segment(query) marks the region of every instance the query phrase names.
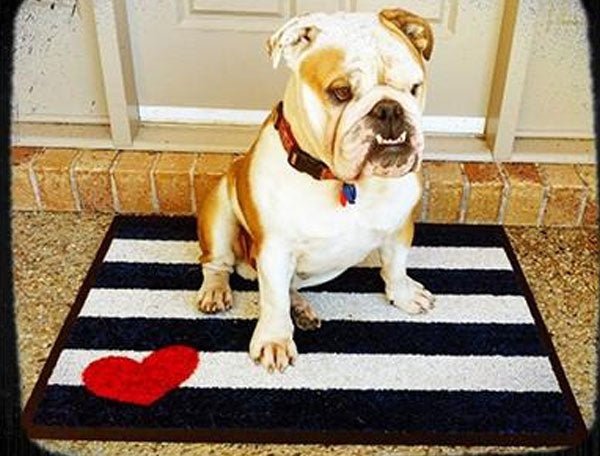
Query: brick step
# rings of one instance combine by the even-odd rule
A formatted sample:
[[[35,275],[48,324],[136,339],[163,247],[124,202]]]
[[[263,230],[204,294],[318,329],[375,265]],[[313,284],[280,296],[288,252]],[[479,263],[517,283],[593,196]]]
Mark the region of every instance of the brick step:
[[[124,213],[194,214],[202,199],[237,155],[229,154],[57,149],[14,147],[11,153],[12,175],[12,208],[17,211],[94,211]],[[484,223],[514,225],[573,226],[597,226],[598,206],[595,165],[436,162],[424,162],[423,170],[424,192],[417,214],[419,221],[450,223]]]

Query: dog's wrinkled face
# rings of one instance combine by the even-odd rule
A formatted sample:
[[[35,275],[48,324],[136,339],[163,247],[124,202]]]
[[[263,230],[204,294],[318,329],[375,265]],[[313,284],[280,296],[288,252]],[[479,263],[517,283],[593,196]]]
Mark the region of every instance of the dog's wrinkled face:
[[[421,122],[425,93],[425,74],[424,61],[430,58],[433,41],[430,27],[423,19],[404,10],[383,10],[378,14],[338,13],[333,15],[311,14],[294,18],[270,38],[268,45],[275,67],[282,56],[293,71],[284,99],[286,114],[296,135],[303,146],[329,164],[338,179],[350,180],[369,175],[386,176],[400,176],[419,168],[423,150],[423,137]]]

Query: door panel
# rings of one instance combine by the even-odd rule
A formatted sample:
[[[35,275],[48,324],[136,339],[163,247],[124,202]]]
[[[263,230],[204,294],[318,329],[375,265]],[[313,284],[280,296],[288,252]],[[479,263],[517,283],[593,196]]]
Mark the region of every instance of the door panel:
[[[330,0],[326,1],[320,0],[296,0],[296,14],[301,14],[309,12],[325,12],[330,13],[338,11],[350,11],[352,8],[352,0]]]
[[[445,4],[452,4],[452,8],[456,8],[457,0],[452,0],[449,2],[446,0],[405,0],[400,2],[393,2],[394,5],[420,15],[431,22],[439,22],[444,10]],[[377,11],[386,8],[390,8],[391,2],[383,0],[356,0],[356,11],[367,12]]]
[[[207,30],[257,31],[269,31],[291,17],[291,0],[261,0],[257,1],[237,0],[172,0],[175,4],[178,14],[178,26]]]
[[[283,17],[257,17],[245,12],[233,12],[231,6],[226,13],[213,11],[205,14],[193,9],[183,10],[191,5],[187,0],[158,0],[150,2],[127,2],[135,79],[140,105],[150,105],[255,109],[265,109],[277,99],[285,80],[285,71],[274,72],[266,54],[265,43],[272,30],[287,19]],[[256,30],[262,28],[270,30]]]

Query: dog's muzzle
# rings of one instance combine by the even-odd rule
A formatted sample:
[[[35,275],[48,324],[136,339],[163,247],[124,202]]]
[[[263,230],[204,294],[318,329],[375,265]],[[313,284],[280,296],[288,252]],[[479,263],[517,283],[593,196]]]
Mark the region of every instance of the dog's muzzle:
[[[395,177],[403,175],[416,169],[419,165],[422,141],[420,132],[408,118],[401,104],[395,100],[383,99],[376,103],[368,114],[367,119],[372,130],[374,137],[370,145],[364,171],[375,175]]]

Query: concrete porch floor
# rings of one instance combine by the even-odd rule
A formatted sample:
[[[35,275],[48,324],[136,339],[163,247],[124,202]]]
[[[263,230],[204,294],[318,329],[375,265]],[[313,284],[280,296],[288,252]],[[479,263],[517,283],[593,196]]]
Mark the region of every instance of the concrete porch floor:
[[[94,213],[15,212],[12,219],[15,291],[22,401],[27,400],[106,230],[113,215]],[[596,228],[506,227],[507,231],[548,328],[588,428],[594,420],[593,404],[596,392],[596,330],[598,315],[598,236]],[[524,450],[516,448],[360,446],[207,444],[133,443],[85,441],[45,441],[39,441],[44,448],[68,454],[91,455],[105,454],[132,455],[149,454],[173,455],[194,454],[237,455],[273,455],[326,454],[330,455],[387,454],[462,454],[489,451],[506,453]]]

